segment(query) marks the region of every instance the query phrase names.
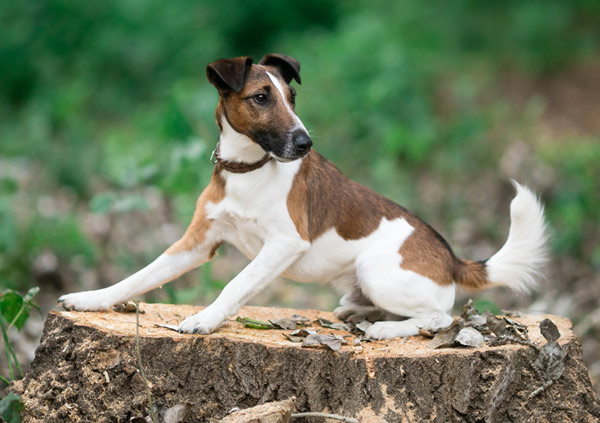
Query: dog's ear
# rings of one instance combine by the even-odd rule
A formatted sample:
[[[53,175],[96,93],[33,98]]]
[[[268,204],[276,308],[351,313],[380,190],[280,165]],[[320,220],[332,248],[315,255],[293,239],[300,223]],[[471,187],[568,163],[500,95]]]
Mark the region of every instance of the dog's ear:
[[[300,71],[300,63],[296,59],[289,56],[278,54],[266,54],[261,60],[259,65],[272,66],[278,69],[284,80],[289,84],[293,78],[299,84],[301,84]]]
[[[206,71],[209,82],[214,85],[217,89],[225,91],[231,90],[237,93],[240,92],[246,79],[247,73],[253,63],[253,59],[250,57],[236,57],[238,58],[226,59],[220,59],[208,65]]]

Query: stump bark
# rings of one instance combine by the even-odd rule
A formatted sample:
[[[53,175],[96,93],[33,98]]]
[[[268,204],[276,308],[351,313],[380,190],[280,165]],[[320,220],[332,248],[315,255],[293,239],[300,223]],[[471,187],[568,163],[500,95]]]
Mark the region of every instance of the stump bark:
[[[581,349],[568,319],[550,316],[560,330],[566,370],[551,387],[530,400],[529,394],[544,383],[531,368],[538,352],[529,346],[514,344],[476,348],[430,348],[428,339],[420,337],[354,344],[348,333],[315,326],[323,333],[336,333],[349,341],[337,352],[323,348],[304,348],[286,339],[282,333],[291,331],[251,329],[231,320],[215,333],[207,336],[180,334],[155,325],[165,323],[175,325],[187,316],[199,311],[197,307],[154,304],[141,304],[140,339],[142,361],[155,408],[162,417],[177,407],[186,410],[176,422],[217,422],[235,407],[242,409],[294,397],[297,411],[323,411],[356,418],[361,422],[596,422],[600,420],[600,402],[592,389],[587,370],[581,359]],[[138,369],[135,344],[135,313],[97,312],[51,312],[48,316],[40,346],[25,378],[11,388],[23,396],[25,407],[24,422],[127,422],[148,416],[149,410],[145,383]],[[238,315],[267,321],[299,314],[308,317],[311,322],[319,317],[336,322],[331,313],[318,311],[246,307]],[[531,340],[543,345],[538,325],[545,316],[523,316],[515,319],[528,326]],[[299,418],[298,422],[324,421]]]

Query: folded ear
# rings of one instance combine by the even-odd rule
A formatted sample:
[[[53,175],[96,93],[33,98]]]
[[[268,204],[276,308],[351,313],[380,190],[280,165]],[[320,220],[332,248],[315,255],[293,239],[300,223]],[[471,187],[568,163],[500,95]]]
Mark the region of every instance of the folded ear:
[[[217,89],[227,91],[232,89],[235,93],[240,92],[245,82],[247,73],[253,63],[253,59],[250,57],[236,57],[238,58],[226,59],[220,59],[207,65],[207,77],[210,83],[214,85]]]
[[[300,71],[300,63],[296,59],[289,56],[278,54],[266,54],[261,60],[259,65],[272,66],[278,69],[284,80],[289,84],[293,78],[299,84],[301,84]]]

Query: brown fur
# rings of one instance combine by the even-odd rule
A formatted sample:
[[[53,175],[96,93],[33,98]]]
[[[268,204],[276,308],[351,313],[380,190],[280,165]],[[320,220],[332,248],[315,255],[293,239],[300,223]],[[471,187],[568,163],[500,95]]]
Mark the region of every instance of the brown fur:
[[[225,196],[225,182],[220,174],[220,170],[215,168],[210,184],[205,189],[200,196],[197,202],[195,212],[191,223],[182,238],[167,249],[165,253],[170,255],[174,255],[183,251],[189,251],[204,241],[207,233],[211,226],[211,220],[206,218],[206,207],[208,203],[216,204],[223,200]],[[210,258],[212,258],[220,244],[220,242],[211,247]]]
[[[462,261],[456,258],[446,241],[432,228],[408,210],[366,187],[346,178],[338,168],[313,150],[304,160],[295,178],[287,199],[288,210],[300,236],[305,240],[312,241],[331,228],[335,228],[336,232],[346,240],[356,240],[367,236],[377,229],[382,219],[405,218],[410,225],[414,227],[414,231],[399,249],[402,259],[401,268],[413,271],[429,278],[441,285],[448,285],[454,281],[468,285],[473,284],[471,271],[476,269],[477,281],[485,277],[485,268],[472,265],[462,265]]]
[[[219,101],[216,111],[217,121],[221,129],[220,117],[224,115],[232,127],[236,131],[247,136],[255,141],[255,133],[275,127],[288,128],[295,126],[293,119],[281,102],[276,88],[266,73],[267,71],[276,76],[280,75],[278,69],[269,66],[253,65],[247,73],[245,84],[239,93],[230,91],[221,95],[225,98]],[[258,106],[246,98],[261,92],[272,93],[270,98],[274,105],[268,108]],[[292,96],[292,88],[282,80],[281,86],[287,91],[285,94],[290,105],[293,109]]]
[[[458,284],[469,290],[475,290],[483,288],[490,284],[484,262],[465,260],[458,260],[455,266],[455,279]]]

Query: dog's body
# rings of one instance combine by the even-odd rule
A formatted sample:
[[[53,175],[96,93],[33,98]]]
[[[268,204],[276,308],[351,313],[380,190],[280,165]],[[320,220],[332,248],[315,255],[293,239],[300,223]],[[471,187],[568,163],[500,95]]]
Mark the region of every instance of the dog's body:
[[[187,271],[212,259],[217,247],[224,242],[231,243],[252,261],[224,289],[215,302],[199,313],[184,320],[179,327],[181,332],[206,334],[215,330],[252,296],[280,274],[297,281],[321,281],[334,283],[344,294],[335,314],[346,320],[377,310],[389,321],[376,322],[367,332],[367,337],[380,339],[417,334],[420,327],[445,327],[453,321],[448,314],[454,303],[455,285],[476,289],[499,285],[525,291],[534,285],[539,266],[543,263],[545,241],[543,211],[534,194],[515,183],[517,195],[511,204],[511,225],[508,239],[500,251],[485,262],[464,261],[456,257],[444,239],[428,225],[404,208],[363,186],[345,178],[337,168],[313,150],[309,135],[294,111],[294,90],[289,85],[293,78],[300,83],[299,62],[287,56],[268,55],[256,66],[250,58],[222,59],[209,65],[207,71],[209,81],[219,90],[220,98],[216,115],[221,132],[212,181],[199,198],[194,218],[184,236],[151,264],[118,284],[99,290],[66,295],[59,300],[66,309],[100,310],[125,301],[170,281]],[[408,320],[400,321],[398,316],[406,316]]]

